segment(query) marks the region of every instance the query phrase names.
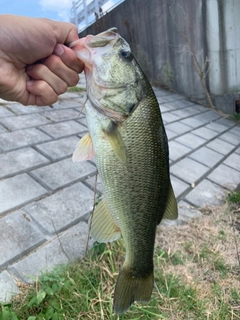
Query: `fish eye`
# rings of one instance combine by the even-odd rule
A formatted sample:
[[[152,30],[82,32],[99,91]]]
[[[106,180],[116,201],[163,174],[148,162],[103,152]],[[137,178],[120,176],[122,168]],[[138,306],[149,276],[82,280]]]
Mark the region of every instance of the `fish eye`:
[[[124,50],[120,52],[120,56],[125,59],[130,60],[132,60],[133,56],[131,51],[124,51]]]

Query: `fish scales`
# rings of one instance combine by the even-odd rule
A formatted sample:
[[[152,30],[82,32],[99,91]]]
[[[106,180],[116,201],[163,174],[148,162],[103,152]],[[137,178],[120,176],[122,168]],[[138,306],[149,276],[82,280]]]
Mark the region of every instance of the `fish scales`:
[[[88,100],[86,104],[86,117],[90,134],[81,140],[72,158],[80,161],[88,159],[95,153],[97,167],[102,181],[104,197],[93,213],[91,235],[100,242],[114,241],[122,234],[126,251],[125,261],[119,274],[114,293],[114,312],[119,313],[124,313],[134,301],[148,301],[151,295],[154,281],[153,274],[153,257],[156,228],[163,217],[173,219],[177,217],[177,209],[176,202],[171,185],[169,172],[168,143],[158,103],[150,84],[137,62],[131,53],[128,45],[115,31],[111,29],[96,36],[88,36],[85,40],[81,39],[75,46],[75,51],[86,64],[85,71],[87,84]]]

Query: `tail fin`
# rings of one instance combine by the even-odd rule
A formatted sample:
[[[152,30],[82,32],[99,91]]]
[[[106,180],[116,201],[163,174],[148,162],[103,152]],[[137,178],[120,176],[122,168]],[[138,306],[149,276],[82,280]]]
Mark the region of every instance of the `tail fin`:
[[[145,277],[135,277],[131,270],[125,268],[120,271],[117,281],[114,294],[114,312],[117,314],[121,314],[127,311],[128,309],[134,301],[140,301],[145,302],[149,301],[151,296],[154,282],[153,271]]]

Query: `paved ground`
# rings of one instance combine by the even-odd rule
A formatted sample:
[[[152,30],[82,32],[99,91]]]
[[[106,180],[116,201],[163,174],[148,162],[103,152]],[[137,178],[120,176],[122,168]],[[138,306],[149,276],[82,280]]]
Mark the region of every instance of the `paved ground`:
[[[87,232],[87,218],[93,204],[93,189],[96,169],[93,163],[72,163],[71,156],[79,139],[87,132],[84,115],[78,116],[79,110],[84,101],[83,97],[73,93],[66,93],[60,97],[59,102],[50,107],[23,106],[16,103],[0,103],[0,270],[0,301],[8,301],[14,293],[20,292],[14,280],[29,282],[43,270],[50,269],[54,265],[81,257],[85,252]],[[187,100],[182,96],[156,88],[155,92],[160,105],[169,140],[172,184],[179,202],[179,221],[170,223],[182,224],[189,218],[200,215],[199,207],[220,204],[225,198],[227,191],[235,189],[240,181],[240,126],[217,113]]]

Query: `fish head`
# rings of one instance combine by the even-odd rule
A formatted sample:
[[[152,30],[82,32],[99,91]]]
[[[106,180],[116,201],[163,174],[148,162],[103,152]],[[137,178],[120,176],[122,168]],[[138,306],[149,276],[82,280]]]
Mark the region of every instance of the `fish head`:
[[[141,85],[143,78],[142,72],[134,56],[131,51],[129,44],[119,35],[116,28],[112,28],[95,36],[89,35],[72,43],[71,46],[78,56],[85,64],[85,73],[87,85],[87,89],[88,97],[93,105],[99,110],[105,112],[108,110],[119,113],[124,116],[128,116],[132,112],[134,108],[142,98],[143,93],[143,89]]]

